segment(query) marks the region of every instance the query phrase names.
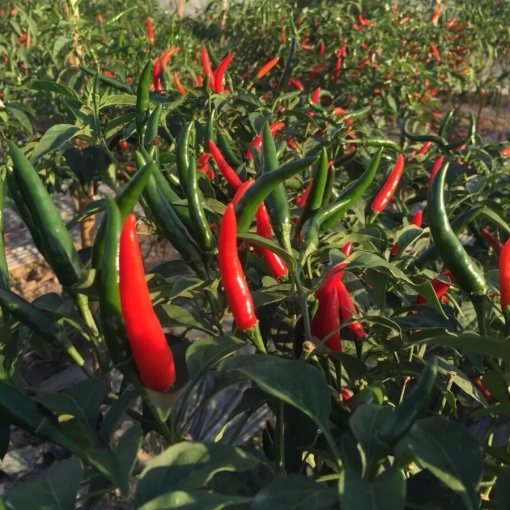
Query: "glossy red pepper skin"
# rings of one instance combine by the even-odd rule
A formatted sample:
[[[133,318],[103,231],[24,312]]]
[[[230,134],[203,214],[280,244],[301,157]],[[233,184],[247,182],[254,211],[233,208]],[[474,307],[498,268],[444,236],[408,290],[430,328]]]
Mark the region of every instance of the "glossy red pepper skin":
[[[378,213],[382,211],[392,199],[400,181],[404,168],[404,155],[399,153],[395,166],[373,201],[370,208]]]
[[[206,46],[201,46],[201,55],[202,67],[204,76],[209,76],[209,85],[214,92],[216,89],[214,74],[213,74],[208,53]]]
[[[126,332],[135,362],[144,385],[152,390],[162,392],[171,387],[175,380],[175,368],[173,356],[164,334],[160,323],[153,309],[146,281],[144,268],[136,231],[136,217],[130,213],[123,227],[120,240],[119,261],[119,285],[122,313],[124,320]]]
[[[218,245],[218,258],[221,277],[230,308],[239,329],[244,331],[249,330],[257,325],[257,320],[252,297],[247,284],[241,263],[239,259],[237,247],[237,225],[234,207],[230,202],[226,208],[220,225]]]
[[[428,185],[429,187],[435,175],[442,165],[444,160],[444,156],[439,156],[434,163],[432,167],[430,175],[428,181]]]
[[[432,43],[430,43],[429,46],[432,53],[435,59],[438,63],[441,62],[441,57],[439,52],[436,46]]]
[[[348,321],[357,316],[358,314],[353,302],[347,289],[340,279],[336,283],[336,289],[338,297],[340,315],[341,315],[343,321]],[[355,336],[359,340],[365,340],[365,332],[363,326],[357,321],[347,324],[347,327]]]
[[[317,104],[319,103],[321,88],[319,87],[317,87],[312,94],[311,99],[311,100],[313,104]]]
[[[433,13],[430,19],[431,22],[435,22],[439,17],[442,11],[444,6],[443,4],[439,4],[438,6]]]
[[[280,257],[270,250],[263,248],[258,248],[262,256],[275,278],[282,278],[289,272],[286,264]],[[271,226],[268,213],[264,203],[262,203],[257,210],[256,219],[256,227],[258,235],[269,240],[273,240]]]
[[[177,72],[173,72],[173,77],[174,83],[176,87],[178,92],[182,95],[186,94],[186,90],[180,81]]]
[[[236,54],[231,54],[224,58],[220,63],[217,68],[215,72],[215,93],[221,93],[225,91],[223,84],[224,75],[227,69],[235,55]]]
[[[260,68],[256,74],[256,79],[260,79],[268,73],[272,68],[276,66],[279,61],[279,57],[275,57]]]
[[[304,86],[299,80],[292,78],[290,78],[289,81],[289,86],[293,86],[295,88],[299,90],[304,90]]]
[[[423,216],[423,211],[421,210],[417,210],[412,219],[411,224],[421,229]]]
[[[154,37],[153,30],[152,21],[150,17],[147,17],[147,21],[146,19],[147,25],[147,36],[150,44],[153,45],[154,45]]]
[[[209,148],[221,174],[222,174],[232,188],[236,190],[241,186],[242,182],[233,169],[227,162],[219,149],[216,145],[212,139],[208,141]]]
[[[152,79],[154,88],[156,92],[158,92],[162,90],[162,86],[160,77],[161,69],[160,59],[155,59],[152,71]]]
[[[510,238],[505,244],[500,254],[499,261],[499,283],[500,291],[501,307],[503,311],[510,305]]]
[[[315,295],[319,301],[319,306],[311,324],[311,334],[321,340],[332,331],[337,329],[323,344],[333,352],[341,352],[342,350],[339,326],[340,326],[339,305],[337,290],[335,286],[321,286]]]
[[[487,389],[480,378],[479,378],[475,380],[475,384],[479,390],[485,398],[489,398],[491,396],[491,392]]]

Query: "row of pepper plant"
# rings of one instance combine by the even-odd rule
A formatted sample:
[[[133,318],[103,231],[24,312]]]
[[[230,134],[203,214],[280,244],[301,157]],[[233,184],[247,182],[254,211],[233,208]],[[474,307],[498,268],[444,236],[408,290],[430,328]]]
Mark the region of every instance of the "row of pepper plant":
[[[475,115],[462,124],[455,109],[427,118],[435,96],[388,110],[356,64],[361,93],[347,101],[348,83],[310,74],[308,43],[338,60],[327,28],[364,33],[399,15],[399,7],[376,7],[372,18],[353,4],[343,5],[341,26],[335,18],[318,23],[312,8],[299,24],[286,5],[234,6],[225,32],[228,49],[197,44],[197,58],[177,68],[171,59],[188,51],[157,48],[158,30],[155,19],[143,20],[144,42],[136,56],[141,70],[110,71],[85,65],[54,80],[40,78],[26,84],[59,113],[57,123],[38,140],[22,144],[15,127],[5,155],[2,189],[63,288],[62,295],[47,294],[30,303],[11,291],[6,256],[0,257],[0,303],[3,313],[0,391],[1,454],[7,452],[11,425],[68,450],[70,457],[56,464],[45,479],[25,482],[7,494],[5,505],[12,508],[91,508],[115,489],[138,508],[299,508],[306,502],[323,509],[505,508],[509,499],[508,394],[510,275],[507,144],[486,143],[477,132]],[[92,201],[64,225],[47,189],[47,177],[80,158],[82,168],[97,171],[114,195]],[[83,381],[58,393],[29,386],[23,377],[28,349],[45,356],[62,352],[83,371]],[[205,427],[216,432],[207,442],[192,429],[202,409],[230,388],[246,388],[234,410],[216,415]],[[145,273],[136,230],[167,240],[179,255]],[[269,58],[241,52],[234,19],[243,22],[260,18]],[[103,212],[93,245],[77,251],[68,229]],[[420,5],[423,19],[396,24],[424,27],[446,40],[448,4],[437,15]],[[266,418],[252,440],[239,442],[246,425],[261,411]],[[156,456],[143,467],[136,460],[145,437]],[[280,7],[288,13],[289,31],[282,39]],[[193,46],[201,34],[185,35],[180,27],[175,35]],[[347,42],[340,67],[351,59],[358,59]],[[268,35],[280,19],[278,43]],[[258,24],[241,30],[246,38]],[[184,81],[186,65],[194,81]],[[449,80],[437,77],[446,91]]]

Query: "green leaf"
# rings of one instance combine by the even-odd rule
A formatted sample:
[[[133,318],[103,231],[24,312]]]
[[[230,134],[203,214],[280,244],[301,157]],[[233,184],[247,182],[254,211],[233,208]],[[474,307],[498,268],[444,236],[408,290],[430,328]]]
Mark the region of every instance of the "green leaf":
[[[143,432],[140,426],[136,425],[126,431],[122,436],[115,451],[120,468],[121,481],[120,490],[124,497],[129,496],[129,480],[137,461],[137,455],[143,440]]]
[[[31,156],[31,162],[33,163],[48,153],[58,149],[79,134],[81,130],[79,127],[67,124],[58,124],[47,130],[37,145]]]
[[[202,317],[194,314],[185,308],[175,305],[167,304],[156,308],[156,313],[163,326],[169,326],[167,327],[177,326],[188,327],[202,331],[203,331],[214,336],[215,332],[211,324]]]
[[[350,468],[347,468],[342,471],[339,483],[339,499],[342,510],[404,510],[406,489],[405,478],[402,471],[392,468],[386,471],[376,479],[372,480],[366,480],[360,477],[356,471]]]
[[[479,505],[478,488],[482,474],[482,463],[481,448],[478,442],[466,428],[460,425],[439,417],[432,417],[417,421],[399,446],[409,447],[418,463],[428,469],[446,485],[461,496],[467,510],[476,510]]]
[[[77,492],[81,482],[83,473],[80,461],[75,457],[60,462],[53,466],[48,473],[43,479],[25,482],[17,486],[9,493],[8,500],[9,505],[15,510],[39,509],[52,510],[74,510]]]
[[[171,510],[175,509],[196,510],[220,510],[235,505],[242,505],[250,503],[252,498],[225,494],[219,494],[208,491],[195,491],[191,492],[185,491],[174,491],[160,496],[136,509],[139,510]]]
[[[325,435],[329,435],[329,426],[328,422],[331,407],[329,390],[324,379],[317,369],[302,361],[296,360],[288,360],[272,356],[252,355],[240,355],[225,360],[218,368],[218,376],[228,379],[229,375],[238,376],[253,381],[264,391],[270,395],[277,398],[298,409],[314,421],[323,431]]]
[[[490,338],[485,338],[473,333],[465,333],[460,335],[454,335],[448,334],[432,336],[421,340],[415,344],[427,343],[451,347],[460,351],[469,351],[491,357],[495,357],[506,361],[510,361],[510,343]]]
[[[364,458],[365,467],[364,472],[366,477],[373,472],[374,467],[387,453],[387,448],[377,437],[381,424],[388,420],[392,413],[392,409],[388,407],[383,407],[369,404],[358,407],[349,421],[352,431],[362,448],[365,455]]]
[[[53,46],[52,57],[55,62],[57,62],[59,55],[64,51],[68,52],[72,49],[73,43],[72,39],[64,36],[59,36],[55,41]]]
[[[103,441],[107,443],[111,440],[111,438],[120,419],[126,410],[135,399],[137,396],[136,391],[132,390],[127,390],[115,401],[106,415],[101,425],[100,432],[100,436]]]
[[[190,379],[197,379],[203,375],[207,370],[211,369],[217,364],[241,348],[246,346],[247,343],[235,337],[220,336],[205,339],[192,343],[186,351],[186,362],[188,373]]]
[[[295,270],[297,266],[296,260],[285,250],[280,246],[274,242],[260,236],[256,234],[250,233],[238,233],[237,238],[253,244],[260,247],[265,248],[274,253],[284,260],[290,270]]]
[[[53,81],[37,80],[31,83],[31,88],[35,90],[53,92],[59,95],[62,95],[76,100],[80,100],[78,94],[71,88],[65,85],[57,83]]]
[[[150,462],[141,473],[136,495],[135,502],[137,508],[160,496],[176,491],[191,491],[202,488],[217,473],[222,471],[243,472],[256,466],[264,460],[241,448],[215,443],[181,442],[170,447]]]
[[[329,510],[334,507],[336,496],[335,491],[323,484],[319,484],[309,477],[296,475],[292,475],[274,481],[257,493],[251,505],[251,510],[266,510],[270,508],[282,510]]]
[[[21,109],[14,107],[6,106],[6,110],[19,122],[23,129],[25,129],[29,134],[33,134],[32,126],[29,117]]]
[[[497,510],[507,510],[510,499],[510,469],[504,469],[499,472],[496,483],[494,487],[494,498],[497,503]]]

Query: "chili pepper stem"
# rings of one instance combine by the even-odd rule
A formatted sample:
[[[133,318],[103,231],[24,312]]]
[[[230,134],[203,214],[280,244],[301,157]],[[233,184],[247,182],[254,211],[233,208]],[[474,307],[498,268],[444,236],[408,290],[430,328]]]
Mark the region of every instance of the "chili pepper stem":
[[[284,402],[282,400],[278,400],[276,404],[276,432],[275,465],[276,469],[280,474],[285,475],[285,445],[284,441],[285,429],[284,406]]]
[[[471,300],[476,314],[480,336],[487,337],[488,335],[484,297],[483,295],[479,296],[471,296]]]
[[[72,344],[70,344],[65,349],[70,358],[74,361],[77,365],[85,374],[90,379],[94,378],[94,374],[93,370],[89,367],[84,359]]]
[[[257,351],[263,354],[268,354],[263,340],[261,336],[259,327],[258,323],[250,329],[243,331],[250,340],[255,347],[256,347]]]

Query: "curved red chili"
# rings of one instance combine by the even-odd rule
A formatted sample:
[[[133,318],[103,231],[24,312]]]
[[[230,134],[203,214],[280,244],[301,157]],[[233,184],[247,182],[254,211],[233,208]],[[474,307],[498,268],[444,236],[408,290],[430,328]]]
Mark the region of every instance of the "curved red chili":
[[[481,228],[481,233],[487,243],[499,254],[503,247],[503,244],[490,233],[487,228]]]
[[[379,213],[383,210],[392,199],[400,181],[404,167],[404,155],[399,153],[395,166],[382,187],[371,204],[371,209]]]
[[[160,76],[161,72],[161,68],[160,61],[159,59],[155,59],[152,71],[152,79],[154,88],[156,92],[158,92],[162,90],[162,85]]]
[[[499,263],[499,281],[500,291],[501,307],[504,312],[507,306],[510,306],[510,238],[505,244],[500,254]]]
[[[119,256],[119,288],[122,312],[125,324],[126,332],[135,361],[142,381],[145,386],[155,391],[163,392],[173,385],[175,380],[175,367],[172,353],[164,334],[160,323],[153,309],[146,281],[143,263],[136,232],[136,217],[131,213],[126,220],[121,233]]]
[[[230,64],[235,55],[236,54],[232,54],[225,57],[220,63],[217,68],[215,72],[215,80],[214,78],[215,86],[215,92],[220,93],[224,92],[223,81],[226,70]]]
[[[428,185],[429,187],[431,183],[433,179],[433,178],[442,165],[444,160],[444,156],[439,156],[434,163],[432,167],[430,175],[428,181]]]
[[[439,52],[435,44],[431,43],[430,42],[429,46],[432,53],[435,59],[438,63],[441,62],[441,57]]]
[[[311,99],[312,103],[314,104],[318,104],[320,97],[321,88],[319,87],[317,87],[312,94]]]
[[[176,87],[178,92],[182,95],[186,94],[186,90],[180,81],[177,72],[173,72],[173,77],[174,83]]]
[[[153,30],[152,21],[150,17],[147,17],[147,21],[146,19],[147,25],[147,36],[150,44],[153,45],[154,45],[154,37]]]
[[[273,135],[284,127],[285,127],[285,123],[283,122],[279,122],[277,123],[271,124],[269,127],[272,135]],[[255,137],[250,145],[250,147],[252,146],[260,150],[261,150],[262,146],[262,137],[260,134]],[[246,153],[246,157],[251,160],[253,157],[249,148]]]
[[[295,88],[299,90],[304,90],[304,86],[299,80],[292,78],[290,78],[288,84],[289,82],[289,86],[293,86]]]
[[[259,247],[258,249],[260,252],[266,263],[269,267],[274,277],[281,278],[289,272],[286,263],[280,257],[270,250]],[[264,203],[262,203],[257,210],[256,221],[257,234],[269,240],[273,240],[271,226],[268,213]]]
[[[318,309],[311,323],[311,333],[320,340],[336,329],[336,331],[325,341],[325,345],[333,352],[342,352],[339,327],[340,323],[338,295],[335,287],[330,288],[324,288],[321,286],[315,295],[319,301]]]
[[[216,163],[220,172],[231,186],[236,190],[241,186],[242,182],[230,165],[227,162],[216,145],[212,139],[208,141],[209,148]]]
[[[211,68],[210,61],[206,46],[201,46],[201,55],[202,67],[204,76],[209,76],[209,85],[214,92],[216,88],[215,83],[214,75]]]
[[[253,300],[247,284],[241,263],[239,259],[237,247],[237,224],[233,203],[228,203],[220,226],[218,244],[218,258],[221,277],[231,311],[238,327],[244,331],[251,329],[257,324]]]
[[[279,57],[275,57],[260,68],[256,74],[256,79],[260,79],[268,73],[272,68],[276,66],[279,61]]]

